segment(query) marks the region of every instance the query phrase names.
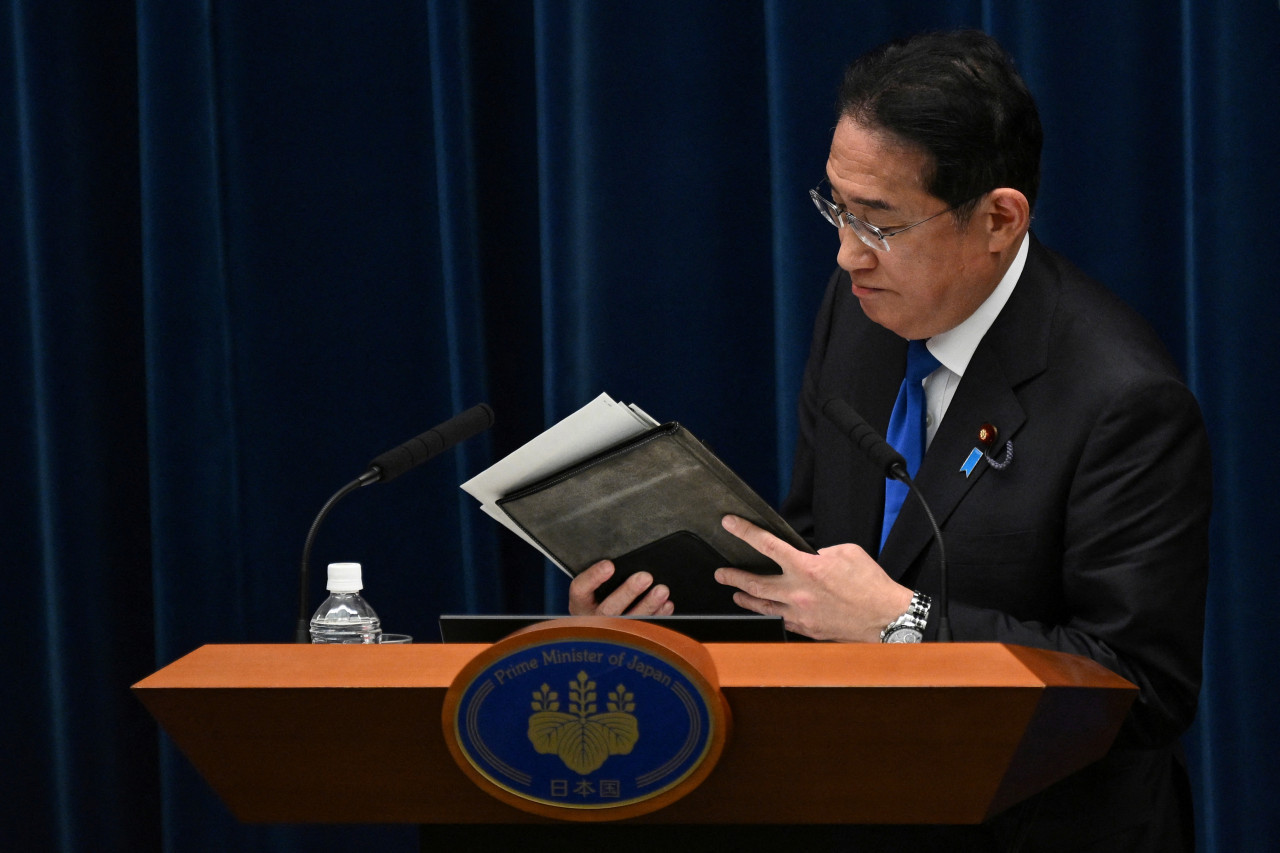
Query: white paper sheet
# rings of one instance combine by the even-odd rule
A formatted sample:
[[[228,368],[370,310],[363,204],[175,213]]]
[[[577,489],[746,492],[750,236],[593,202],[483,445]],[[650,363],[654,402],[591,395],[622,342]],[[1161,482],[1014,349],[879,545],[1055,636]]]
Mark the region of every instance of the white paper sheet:
[[[536,548],[555,564],[560,565],[515,524],[497,504],[499,499],[622,442],[659,424],[637,406],[620,404],[603,392],[588,404],[565,418],[462,485],[462,489],[480,501],[482,510]]]

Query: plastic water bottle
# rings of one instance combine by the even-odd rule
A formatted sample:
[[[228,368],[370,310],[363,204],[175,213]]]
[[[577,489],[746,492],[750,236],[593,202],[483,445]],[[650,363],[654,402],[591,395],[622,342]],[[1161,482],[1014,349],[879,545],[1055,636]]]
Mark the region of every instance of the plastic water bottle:
[[[361,563],[333,563],[328,565],[327,588],[330,594],[314,614],[310,624],[310,631],[313,643],[334,643],[375,644],[380,643],[382,634],[380,619],[369,604],[361,597],[362,583]]]

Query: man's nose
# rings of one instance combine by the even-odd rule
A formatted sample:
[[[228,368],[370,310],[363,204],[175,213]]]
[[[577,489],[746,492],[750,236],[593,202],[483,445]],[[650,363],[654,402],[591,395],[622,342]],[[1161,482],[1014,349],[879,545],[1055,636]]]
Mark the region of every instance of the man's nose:
[[[837,256],[837,264],[844,270],[850,272],[857,269],[866,269],[874,267],[878,262],[875,251],[864,243],[853,231],[850,226],[846,225],[838,229],[840,244]]]

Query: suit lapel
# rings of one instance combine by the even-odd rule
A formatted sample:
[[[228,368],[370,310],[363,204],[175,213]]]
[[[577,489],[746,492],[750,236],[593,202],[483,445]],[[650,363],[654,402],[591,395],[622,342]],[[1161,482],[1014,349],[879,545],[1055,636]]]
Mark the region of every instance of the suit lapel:
[[[978,431],[983,424],[995,424],[1000,432],[996,457],[1007,440],[1013,440],[1027,419],[1015,389],[1042,372],[1047,362],[1048,337],[1057,295],[1056,279],[1038,242],[1033,238],[1027,265],[1011,297],[975,351],[915,480],[941,527],[980,478],[990,474],[990,465],[981,460],[967,477],[961,467],[978,443]],[[908,498],[879,558],[882,566],[896,581],[902,577],[933,538],[932,527],[918,500]]]
[[[843,396],[879,435],[884,436],[905,368],[907,345],[906,340],[867,319],[857,300],[850,295],[843,308],[850,314],[842,321],[857,330],[847,354],[828,391]],[[853,541],[867,544],[870,549],[879,541],[883,508],[884,475],[852,448],[844,435],[837,437],[841,452],[849,454],[850,495],[879,495],[879,500],[849,500],[849,539],[840,538],[834,541]],[[849,288],[847,276],[841,284]]]

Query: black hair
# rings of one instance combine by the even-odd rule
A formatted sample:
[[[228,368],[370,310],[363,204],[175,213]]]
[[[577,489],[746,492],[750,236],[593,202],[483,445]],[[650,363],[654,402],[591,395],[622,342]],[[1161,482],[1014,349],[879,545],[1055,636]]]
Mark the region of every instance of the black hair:
[[[923,151],[931,160],[931,171],[921,176],[927,192],[955,207],[962,222],[972,213],[973,204],[963,204],[997,187],[1011,187],[1023,193],[1033,208],[1038,190],[1043,132],[1034,100],[1009,56],[992,37],[978,30],[926,33],[882,45],[854,61],[846,71],[838,96],[838,116],[854,120],[865,128],[887,132],[892,138]]]

